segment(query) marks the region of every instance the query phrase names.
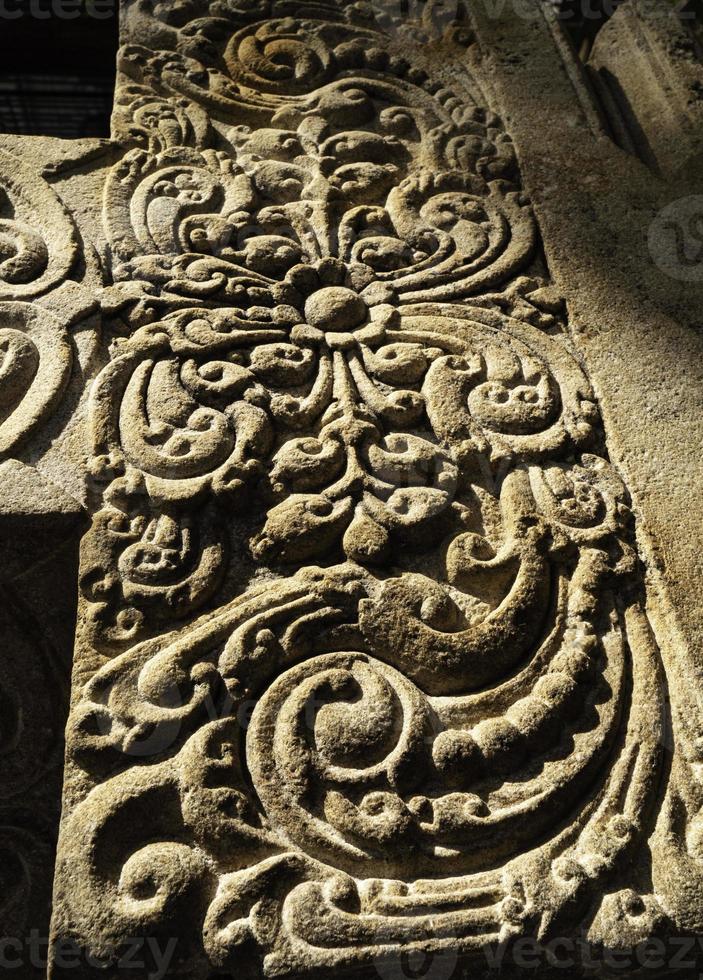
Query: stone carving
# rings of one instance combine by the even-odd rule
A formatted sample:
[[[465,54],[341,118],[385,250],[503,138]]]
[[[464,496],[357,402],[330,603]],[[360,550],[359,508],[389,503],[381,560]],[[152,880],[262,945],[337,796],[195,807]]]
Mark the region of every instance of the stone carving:
[[[48,933],[55,848],[58,831],[64,751],[63,735],[68,707],[71,639],[56,624],[75,615],[75,590],[56,592],[56,580],[72,581],[68,540],[73,536],[77,555],[81,506],[47,478],[46,444],[70,429],[79,375],[87,369],[92,339],[84,314],[97,305],[94,296],[86,297],[93,270],[82,250],[77,228],[57,193],[37,172],[41,153],[28,153],[31,164],[0,148],[0,484],[3,490],[0,505],[0,802],[0,933],[8,942],[2,969],[14,962],[28,978],[47,974],[29,950],[33,935],[44,939]],[[70,486],[70,463],[63,454],[62,466],[65,483]],[[78,343],[70,332],[74,325],[84,332]],[[42,475],[30,464],[46,466]]]
[[[67,276],[77,257],[77,239],[71,218],[49,185],[11,154],[0,149],[0,300],[24,300],[40,296],[61,283]]]
[[[51,414],[67,385],[71,372],[73,357],[67,334],[67,321],[49,310],[37,308],[27,301],[47,294],[65,281],[78,257],[78,244],[72,220],[48,184],[8,152],[0,150],[0,455],[9,453]]]
[[[91,392],[95,517],[82,551],[80,656],[85,664],[69,724],[69,758],[56,929],[107,958],[131,935],[179,936],[178,972],[196,978],[227,970],[238,976],[314,975],[387,963],[413,948],[477,955],[485,944],[577,926],[609,891],[605,920],[648,934],[648,916],[631,913],[631,882],[614,874],[650,830],[653,787],[659,775],[664,684],[645,616],[627,492],[608,460],[593,392],[563,333],[563,305],[549,282],[510,139],[470,78],[454,92],[399,53],[361,5],[261,3],[132,4],[126,20],[160,45],[123,49],[115,126],[130,146],[106,182],[105,219],[114,281],[101,298],[113,334],[112,355]]]
[[[70,377],[73,357],[65,326],[55,315],[47,310],[40,310],[27,303],[0,302],[0,351],[2,358],[0,369],[0,407],[2,422],[0,426],[0,453],[7,453],[29,434],[41,421],[49,416],[63,393]]]
[[[26,154],[29,163],[0,148],[0,487],[0,755],[3,759],[0,774],[0,932],[9,942],[3,968],[17,965],[28,978],[47,974],[29,950],[32,934],[45,941],[50,913],[54,853],[59,819],[64,748],[63,739],[70,682],[71,621],[75,614],[75,589],[66,586],[76,574],[69,543],[73,537],[76,555],[81,531],[81,506],[69,493],[83,477],[71,474],[84,466],[49,444],[69,435],[79,387],[88,374],[95,345],[91,325],[84,321],[95,303],[95,263],[84,251],[75,222],[54,188],[39,174],[42,152],[35,147]],[[57,468],[46,458],[53,453],[60,458],[59,487],[47,475]]]

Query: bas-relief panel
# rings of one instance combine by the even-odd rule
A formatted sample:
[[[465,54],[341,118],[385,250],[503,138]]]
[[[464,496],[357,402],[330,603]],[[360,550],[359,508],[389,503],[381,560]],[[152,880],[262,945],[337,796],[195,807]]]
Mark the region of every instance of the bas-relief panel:
[[[595,396],[570,346],[565,305],[550,284],[534,216],[509,136],[461,59],[466,29],[421,53],[372,17],[366,4],[219,3],[131,4],[126,12],[114,128],[126,151],[106,180],[104,217],[113,280],[101,301],[112,340],[110,360],[92,388],[90,413],[93,520],[83,547],[78,641],[55,930],[107,958],[131,936],[179,937],[173,975],[329,976],[330,969],[386,969],[413,949],[472,958],[490,944],[591,928],[592,941],[638,942],[678,915],[676,872],[654,892],[648,850],[668,766],[667,691],[646,617],[628,493],[609,461]],[[689,776],[686,794],[672,789],[663,820],[673,833],[668,869],[696,876],[695,841],[681,832],[701,804]],[[682,727],[683,756],[696,761],[694,735]],[[447,51],[458,67],[446,78]]]

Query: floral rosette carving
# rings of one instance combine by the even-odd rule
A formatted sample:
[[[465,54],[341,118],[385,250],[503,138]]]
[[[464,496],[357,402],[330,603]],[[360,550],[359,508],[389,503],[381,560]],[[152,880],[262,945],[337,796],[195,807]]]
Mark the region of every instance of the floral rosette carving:
[[[135,80],[122,88],[116,120],[137,145],[116,168],[106,190],[106,221],[115,256],[118,285],[113,302],[139,305],[136,322],[188,297],[214,304],[224,299],[241,307],[275,304],[275,286],[297,264],[336,257],[348,264],[370,266],[378,282],[391,281],[405,301],[460,298],[505,281],[530,258],[536,243],[534,219],[519,184],[513,149],[497,118],[465,95],[438,88],[402,60],[388,55],[376,64],[366,36],[327,23],[274,21],[234,36],[222,54],[229,75],[180,55],[126,49],[122,69]],[[299,80],[300,98],[266,97],[258,75],[251,125],[243,122],[246,86],[234,82],[251,68],[286,79],[272,88],[290,88],[289,63],[299,68],[298,47],[312,51]],[[231,102],[219,141],[203,107],[210,104],[197,83],[202,75],[223,99],[231,87]],[[319,79],[312,66],[332,59],[335,65]],[[345,39],[332,55],[332,32]],[[153,92],[157,69],[163,96]],[[258,50],[273,50],[272,61]]]
[[[607,458],[594,394],[563,333],[563,305],[549,283],[510,142],[498,118],[481,106],[473,81],[452,93],[409,64],[357,5],[315,4],[292,20],[286,5],[225,3],[201,17],[196,4],[158,5],[158,38],[171,38],[173,50],[125,48],[116,121],[130,148],[107,180],[105,216],[115,279],[101,299],[114,333],[111,359],[92,389],[93,482],[98,507],[82,553],[82,633],[102,664],[85,682],[70,718],[68,745],[73,769],[65,836],[86,842],[70,859],[72,888],[61,895],[72,932],[107,950],[138,930],[180,929],[183,971],[205,979],[213,969],[247,976],[312,975],[389,963],[409,949],[477,956],[485,944],[577,926],[646,830],[652,780],[659,769],[661,688],[657,655],[642,609],[628,493]]]
[[[245,316],[231,309],[179,311],[160,323],[144,327],[119,345],[119,353],[94,387],[95,477],[114,480],[109,496],[112,502],[92,537],[127,545],[138,525],[152,559],[155,587],[160,569],[171,576],[179,549],[161,566],[157,525],[182,536],[178,518],[208,495],[221,516],[247,514],[255,530],[248,541],[248,556],[267,565],[292,565],[342,555],[366,565],[385,564],[401,549],[423,550],[437,537],[455,537],[482,520],[471,483],[493,488],[495,468],[514,459],[537,460],[593,443],[597,414],[587,382],[572,360],[561,355],[555,369],[545,337],[530,326],[489,311],[433,307],[431,313],[392,305],[393,288],[373,281],[360,290],[339,260],[323,260],[317,267],[296,265],[284,283],[290,303]],[[453,543],[446,555],[450,577],[460,578],[460,543]],[[86,582],[96,599],[93,552],[85,549]],[[185,590],[194,608],[215,589]],[[98,573],[97,592],[109,589]]]

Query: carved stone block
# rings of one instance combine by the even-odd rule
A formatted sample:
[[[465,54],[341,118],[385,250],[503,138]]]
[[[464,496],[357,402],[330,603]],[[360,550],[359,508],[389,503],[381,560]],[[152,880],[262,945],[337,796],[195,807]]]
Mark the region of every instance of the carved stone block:
[[[98,350],[96,323],[98,277],[95,262],[83,255],[79,226],[61,194],[71,201],[77,184],[87,187],[93,179],[72,175],[71,159],[87,149],[56,140],[36,141],[31,149],[12,137],[0,137],[0,758],[0,924],[2,971],[21,968],[23,977],[45,978],[55,850],[60,813],[65,729],[68,707],[77,595],[78,544],[86,525],[82,499],[84,445],[81,426],[76,421],[87,396],[86,383]],[[63,166],[69,173],[64,182],[57,175]]]
[[[433,980],[483,974],[523,975],[525,942],[545,971],[558,942],[585,943],[597,973],[608,975],[607,954],[695,932],[702,924],[699,677],[689,664],[674,670],[652,625],[647,536],[620,464],[615,413],[605,420],[568,305],[562,262],[550,260],[557,224],[535,156],[513,143],[512,126],[525,138],[510,72],[549,72],[507,53],[503,32],[517,31],[571,78],[584,110],[583,132],[614,155],[580,65],[558,43],[546,13],[533,30],[472,13],[460,22],[406,20],[385,4],[273,0],[126,0],[112,143],[45,165],[45,176],[78,173],[93,183],[82,210],[70,180],[60,192],[0,151],[0,184],[12,210],[0,223],[0,446],[20,477],[21,440],[32,445],[28,462],[50,475],[63,469],[53,435],[67,451],[68,488],[91,512],[78,575],[79,606],[53,919],[54,977],[300,978],[416,976],[414,962],[431,963]],[[546,211],[544,238],[531,193]],[[573,284],[577,305],[593,285]],[[101,227],[92,188],[103,192]]]

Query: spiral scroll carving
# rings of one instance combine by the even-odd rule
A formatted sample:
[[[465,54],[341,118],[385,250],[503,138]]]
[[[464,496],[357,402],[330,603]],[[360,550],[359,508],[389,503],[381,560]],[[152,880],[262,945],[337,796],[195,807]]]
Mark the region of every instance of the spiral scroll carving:
[[[43,420],[48,417],[62,395],[69,379],[73,361],[72,351],[64,324],[49,311],[40,311],[27,303],[0,303],[0,453],[6,453],[18,444]]]
[[[72,366],[73,356],[64,318],[54,312],[39,310],[27,301],[48,295],[66,279],[78,257],[77,235],[72,220],[48,184],[12,155],[0,149],[0,456],[9,453],[24,440],[51,414],[67,385]]]

